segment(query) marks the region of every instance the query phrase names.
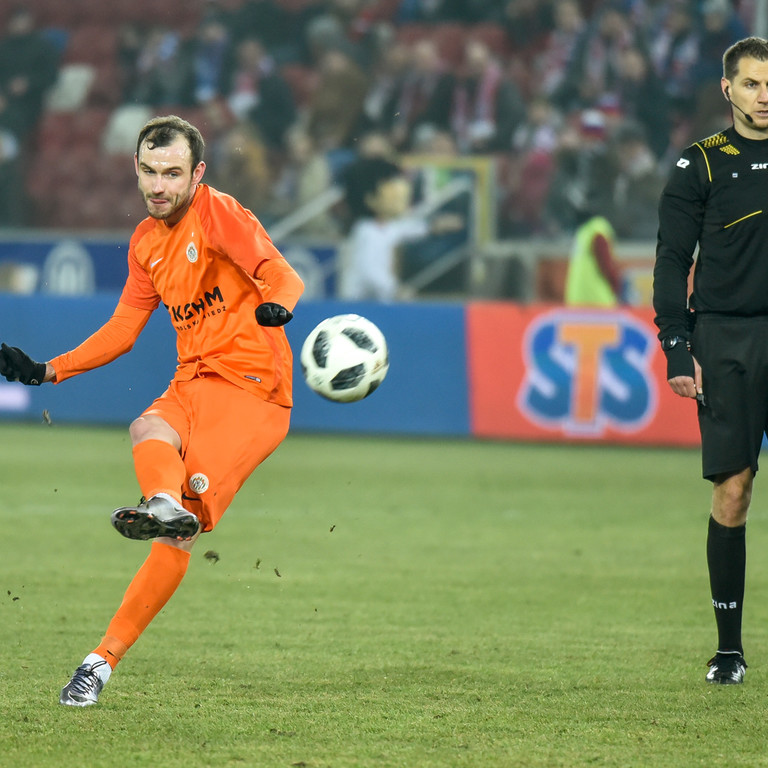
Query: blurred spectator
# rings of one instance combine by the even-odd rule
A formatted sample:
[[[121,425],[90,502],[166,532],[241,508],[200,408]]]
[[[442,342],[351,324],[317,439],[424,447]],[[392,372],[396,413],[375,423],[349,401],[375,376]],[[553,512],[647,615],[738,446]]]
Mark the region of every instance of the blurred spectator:
[[[534,51],[539,49],[555,25],[553,17],[554,12],[552,0],[508,0],[504,5],[503,16],[505,26],[511,46],[514,50]]]
[[[454,216],[437,217],[431,225],[423,218],[409,215],[412,194],[411,183],[398,165],[381,158],[363,158],[348,168],[345,187],[348,207],[355,215],[351,230],[339,253],[339,297],[348,300],[367,300],[390,301],[404,297],[400,278],[399,247],[407,241],[423,238],[431,232],[447,231],[460,228],[463,224]]]
[[[555,166],[544,213],[546,227],[550,234],[572,233],[583,219],[584,211],[611,211],[615,173],[613,159],[608,150],[606,119],[599,110],[588,109],[580,113],[577,124],[567,123],[560,134],[555,157]]]
[[[387,159],[394,163],[397,162],[398,153],[396,148],[390,138],[389,134],[381,131],[366,131],[359,136],[354,143],[356,158],[371,158],[375,157]]]
[[[410,185],[399,166],[379,158],[359,160],[348,169],[346,180],[347,205],[354,217],[350,232],[339,253],[339,298],[349,300],[368,300],[391,301],[398,297],[400,287],[397,247],[407,239],[424,237],[428,232],[426,221],[406,218],[411,198]]]
[[[666,93],[662,82],[656,75],[644,52],[635,47],[630,47],[621,52],[619,63],[618,108],[622,117],[636,120],[644,126],[650,147],[657,158],[662,158],[668,146],[670,130],[670,119]]]
[[[296,37],[295,23],[291,13],[275,0],[246,0],[233,11],[228,21],[228,25],[235,42],[248,38],[258,38],[279,64],[299,59],[300,53],[300,44]]]
[[[540,52],[535,54],[533,62],[533,76],[538,84],[537,91],[549,97],[555,94],[563,82],[567,74],[567,68],[577,42],[585,27],[585,23],[579,3],[575,0],[557,0],[554,6],[554,25],[540,46]]]
[[[499,21],[503,15],[502,3],[492,2],[485,0],[400,0],[395,18],[400,23],[424,22],[429,23],[456,22],[468,24],[490,21]]]
[[[623,239],[655,239],[658,227],[658,203],[667,176],[660,171],[655,155],[648,144],[644,129],[639,123],[628,121],[618,127],[612,141],[612,147],[615,158],[616,176],[614,181],[611,219],[615,227],[617,236]]]
[[[672,110],[682,114],[691,112],[695,103],[694,78],[694,68],[698,59],[700,36],[695,9],[692,0],[672,0],[665,8],[658,25],[649,28],[649,54],[657,75],[661,78]]]
[[[385,119],[382,127],[390,130],[393,143],[400,149],[407,150],[411,146],[413,135],[422,125],[429,125],[439,129],[448,129],[450,124],[450,104],[453,79],[440,55],[437,45],[432,39],[423,38],[414,42],[410,49],[410,65],[400,79],[384,110]]]
[[[516,130],[512,142],[514,150],[501,166],[499,176],[500,180],[499,225],[500,234],[505,237],[527,235],[541,232],[544,227],[543,210],[549,192],[554,166],[554,154],[557,149],[562,125],[562,115],[543,94],[534,97],[529,104],[526,119]]]
[[[320,149],[326,152],[349,148],[352,139],[360,125],[363,118],[363,109],[368,87],[368,77],[344,48],[326,50],[319,63],[319,81],[309,101],[307,116],[307,125],[310,134]]]
[[[623,303],[623,280],[615,252],[616,235],[608,219],[586,201],[583,208],[578,211],[577,227],[574,233],[565,284],[565,304],[571,306],[595,306],[610,307]]]
[[[554,99],[565,111],[594,107],[614,107],[618,99],[617,89],[620,76],[620,64],[621,54],[630,47],[643,47],[638,30],[634,28],[623,4],[617,0],[610,0],[601,5],[582,33],[574,48],[573,55],[567,69],[568,74],[554,95]]]
[[[203,104],[218,98],[224,93],[228,62],[228,53],[230,46],[230,32],[223,19],[216,15],[203,17],[194,37],[186,47],[190,75],[191,101],[198,104]]]
[[[224,132],[222,136],[211,143],[211,161],[208,170],[211,177],[211,184],[233,196],[244,206],[254,212],[258,218],[266,208],[269,200],[272,180],[267,149],[258,132],[251,124],[239,122]]]
[[[297,123],[288,130],[286,137],[286,147],[287,155],[272,189],[272,198],[270,204],[270,213],[272,218],[286,216],[310,202],[332,186],[333,178],[330,166],[324,153],[319,151],[305,128]],[[331,212],[325,211],[312,218],[294,232],[299,235],[327,238],[336,237],[339,233],[339,225]]]
[[[246,38],[239,43],[236,50],[236,63],[230,76],[226,96],[228,107],[238,120],[251,122],[256,126],[264,142],[271,148],[282,148],[284,133],[296,118],[296,107],[292,91],[275,66],[275,62],[257,38]]]
[[[338,15],[332,12],[332,8],[324,2],[315,8],[315,15],[303,25],[304,60],[309,66],[318,67],[327,52],[343,49],[348,57],[360,66],[365,57],[361,52],[359,44],[353,41],[345,24],[343,15]],[[307,12],[312,14],[312,6]]]
[[[534,95],[529,103],[525,118],[515,131],[512,138],[512,148],[518,153],[542,152],[550,154],[557,148],[558,135],[562,125],[562,118],[561,114],[544,94]]]
[[[0,128],[10,132],[20,142],[26,141],[29,133],[37,124],[42,112],[45,93],[54,83],[57,75],[58,51],[35,27],[35,20],[30,9],[20,7],[13,11],[8,19],[4,37],[0,38]]]
[[[0,227],[22,226],[25,222],[24,178],[21,163],[19,142],[15,135],[9,130],[0,128]]]
[[[461,152],[476,153],[491,152],[509,149],[513,133],[525,117],[525,105],[520,91],[512,80],[506,76],[500,64],[493,56],[488,46],[483,41],[470,39],[466,42],[462,72],[455,80],[451,100],[451,129]]]
[[[381,54],[372,70],[371,80],[365,98],[363,108],[363,116],[364,124],[367,129],[390,130],[395,118],[392,112],[392,103],[395,99],[402,80],[406,75],[410,66],[410,50],[407,44],[395,40]]]
[[[134,22],[127,22],[119,25],[117,32],[117,45],[116,60],[121,88],[121,100],[126,103],[132,101],[133,93],[138,77],[138,61],[143,42],[143,34],[138,24]]]
[[[129,100],[139,104],[144,104],[159,107],[182,104],[184,100],[184,95],[187,89],[187,71],[181,56],[181,41],[179,31],[162,26],[153,26],[142,37],[142,42],[136,53],[136,59],[132,68],[134,72],[133,86],[129,91]]]
[[[748,35],[746,28],[732,6],[730,0],[704,0],[701,6],[702,28],[698,57],[695,69],[695,85],[697,89],[708,86],[713,80],[719,81],[722,76],[722,55],[717,55],[738,40]]]

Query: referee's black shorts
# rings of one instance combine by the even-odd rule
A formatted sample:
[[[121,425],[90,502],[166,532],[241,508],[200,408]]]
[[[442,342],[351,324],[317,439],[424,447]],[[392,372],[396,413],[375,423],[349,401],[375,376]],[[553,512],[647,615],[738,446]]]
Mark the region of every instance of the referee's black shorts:
[[[731,474],[751,467],[754,473],[758,470],[758,459],[764,433],[768,427],[768,316],[750,317],[698,315],[692,339],[692,353],[701,366],[704,403],[698,403],[698,417],[702,443],[702,471],[705,478],[712,480],[719,474]]]

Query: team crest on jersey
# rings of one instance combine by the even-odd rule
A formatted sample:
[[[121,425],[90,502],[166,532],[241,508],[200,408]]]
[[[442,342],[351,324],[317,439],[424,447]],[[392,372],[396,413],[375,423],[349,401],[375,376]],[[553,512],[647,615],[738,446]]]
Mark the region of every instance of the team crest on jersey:
[[[194,243],[195,242],[190,242],[186,250],[186,257],[190,263],[195,263],[198,259],[198,251]]]
[[[208,490],[209,486],[209,480],[205,474],[201,473],[196,473],[189,478],[189,486],[191,490],[198,494],[201,494]]]

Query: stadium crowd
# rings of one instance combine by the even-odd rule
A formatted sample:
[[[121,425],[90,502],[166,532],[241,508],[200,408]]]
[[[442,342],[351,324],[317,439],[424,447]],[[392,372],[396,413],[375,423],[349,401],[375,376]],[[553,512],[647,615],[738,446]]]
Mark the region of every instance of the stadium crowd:
[[[454,157],[492,155],[498,163],[498,236],[556,235],[573,231],[576,213],[587,206],[609,215],[620,238],[654,238],[658,196],[669,166],[687,142],[727,125],[728,111],[715,85],[721,73],[721,53],[729,44],[751,32],[754,9],[749,0],[291,0],[171,0],[160,5],[139,0],[86,1],[32,0],[0,12],[0,227],[129,228],[142,213],[130,160],[133,136],[149,115],[175,112],[199,124],[208,142],[208,182],[235,195],[268,225],[343,178],[344,169],[364,155],[398,160],[407,155]],[[341,236],[350,222],[342,205],[305,223],[302,233],[322,237]]]

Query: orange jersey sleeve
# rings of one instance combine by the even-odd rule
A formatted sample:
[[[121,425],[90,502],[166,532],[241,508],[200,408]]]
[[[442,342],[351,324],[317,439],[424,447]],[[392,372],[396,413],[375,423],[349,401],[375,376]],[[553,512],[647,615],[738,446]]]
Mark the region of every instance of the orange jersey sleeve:
[[[59,383],[73,376],[107,364],[131,349],[151,315],[151,310],[138,309],[123,303],[119,302],[111,318],[98,330],[76,348],[49,361],[55,371],[55,383]]]
[[[285,260],[286,259],[266,259],[259,264],[255,273],[255,277],[259,282],[264,301],[270,301],[278,303],[290,310],[294,309],[304,289],[303,281]]]
[[[303,290],[303,283],[274,245],[258,219],[233,198],[201,183],[189,209],[181,221],[169,228],[163,221],[145,220],[136,230],[129,249],[129,276],[121,300],[137,308],[150,309],[162,302],[177,333],[178,368],[176,374],[178,380],[189,379],[208,369],[267,400],[284,405],[291,405],[292,356],[284,329],[260,327],[255,318],[255,308],[265,301],[274,301],[292,309]]]

